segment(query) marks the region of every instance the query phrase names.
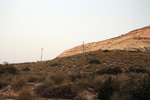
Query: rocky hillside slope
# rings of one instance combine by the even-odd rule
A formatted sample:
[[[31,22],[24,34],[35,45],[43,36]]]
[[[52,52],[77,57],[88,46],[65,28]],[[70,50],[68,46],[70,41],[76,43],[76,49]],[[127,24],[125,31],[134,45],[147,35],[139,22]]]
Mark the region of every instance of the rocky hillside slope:
[[[97,50],[101,49],[99,50],[119,50],[136,51],[145,51],[150,50],[150,25],[148,26],[147,26],[143,28],[137,29],[126,34],[121,36],[117,37],[102,41],[90,43],[82,45],[80,45],[78,46],[65,51],[60,55],[57,57],[65,57],[78,54],[83,53],[83,46],[84,48],[84,52],[88,52]]]

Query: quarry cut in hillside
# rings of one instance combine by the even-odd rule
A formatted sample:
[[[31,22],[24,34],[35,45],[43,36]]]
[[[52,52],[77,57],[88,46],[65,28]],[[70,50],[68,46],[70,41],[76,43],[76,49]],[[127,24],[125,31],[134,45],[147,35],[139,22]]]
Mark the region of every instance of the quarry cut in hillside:
[[[126,34],[121,36],[109,39],[102,41],[90,43],[84,44],[84,52],[88,52],[98,50],[118,50],[135,51],[146,51],[150,50],[150,25],[148,26],[147,26],[143,28],[137,29]],[[69,49],[65,51],[57,57],[65,57],[74,55],[83,53],[83,45],[79,45],[79,46]]]

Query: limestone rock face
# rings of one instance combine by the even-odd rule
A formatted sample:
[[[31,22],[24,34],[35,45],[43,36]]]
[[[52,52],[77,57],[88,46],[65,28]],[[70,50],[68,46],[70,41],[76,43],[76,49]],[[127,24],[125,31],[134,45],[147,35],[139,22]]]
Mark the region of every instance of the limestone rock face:
[[[121,36],[117,37],[102,41],[90,43],[84,45],[84,51],[86,52],[98,50],[119,50],[136,51],[145,51],[150,50],[150,25],[148,26],[147,26],[143,28],[137,29],[126,34]],[[65,51],[57,57],[65,57],[78,54],[83,53],[83,45],[80,45],[78,46]]]

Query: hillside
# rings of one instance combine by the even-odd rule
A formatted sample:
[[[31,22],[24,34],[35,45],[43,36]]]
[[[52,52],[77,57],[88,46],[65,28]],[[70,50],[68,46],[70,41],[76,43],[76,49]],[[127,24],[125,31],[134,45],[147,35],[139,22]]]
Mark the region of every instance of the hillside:
[[[6,63],[2,65],[0,63],[0,100],[149,100],[150,92],[150,49],[149,51],[150,43],[150,26],[130,32],[122,36],[99,42],[85,44],[86,53],[82,53],[82,45],[66,51],[60,56],[52,60],[36,62],[27,63],[11,64]]]
[[[11,64],[5,65],[0,65],[0,98],[4,98],[4,100],[7,98],[14,100],[26,100],[26,98],[32,98],[28,100],[53,100],[52,98],[59,100],[108,100],[106,99],[102,99],[107,93],[107,97],[111,100],[127,100],[126,98],[130,98],[128,100],[140,100],[136,98],[142,97],[142,100],[147,100],[148,96],[146,95],[143,96],[142,94],[150,94],[149,87],[150,80],[150,76],[148,76],[150,69],[150,51],[140,52],[142,51],[129,51],[111,50],[113,51],[105,50],[99,50],[76,55],[67,57],[58,58],[48,61],[39,62],[33,63]],[[110,95],[108,91],[111,91]],[[107,85],[109,86],[104,86]],[[139,93],[140,90],[140,95]]]
[[[124,35],[114,38],[113,38],[106,40],[98,42],[89,43],[84,45],[84,51],[87,52],[98,50],[119,50],[136,51],[145,51],[150,50],[150,26],[146,26],[146,27],[132,31]],[[60,55],[57,57],[64,57],[78,54],[83,53],[83,45],[81,45],[76,47],[75,47],[65,51]]]

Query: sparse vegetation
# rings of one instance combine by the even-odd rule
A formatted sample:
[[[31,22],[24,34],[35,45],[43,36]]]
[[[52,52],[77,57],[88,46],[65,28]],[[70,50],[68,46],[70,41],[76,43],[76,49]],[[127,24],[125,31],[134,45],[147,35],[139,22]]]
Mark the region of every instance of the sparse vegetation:
[[[7,73],[12,74],[16,74],[17,73],[17,69],[15,68],[11,65],[7,65],[3,66],[0,66],[0,74]]]
[[[110,100],[112,95],[113,95],[113,94],[117,89],[118,88],[117,83],[113,80],[111,76],[109,77],[108,78],[101,86],[98,93],[98,98],[101,100]]]
[[[22,86],[23,88],[26,84],[26,81],[22,78],[18,78],[20,79],[14,79],[11,85],[12,85],[13,89],[16,91],[18,91],[22,89]]]
[[[100,61],[97,59],[90,59],[89,62],[89,64],[100,64]]]
[[[23,71],[30,71],[30,68],[29,67],[25,67],[24,69],[23,67]]]
[[[75,98],[72,100],[87,100],[87,97],[86,97],[85,93],[81,92],[79,92]]]
[[[56,85],[43,85],[37,88],[36,93],[41,96],[43,97],[50,98],[56,98],[67,99],[71,99],[75,97],[76,95],[76,93],[73,89],[71,85],[72,84],[63,84],[58,86]]]
[[[91,52],[73,56],[61,58],[57,58],[50,61],[46,61],[33,63],[11,64],[0,65],[0,89],[2,89],[9,85],[16,91],[21,91],[17,100],[24,100],[23,95],[27,95],[28,98],[32,98],[34,100],[34,95],[33,97],[32,92],[39,98],[55,98],[79,100],[87,100],[86,96],[82,91],[90,91],[89,88],[93,89],[92,93],[98,93],[97,99],[104,100],[148,100],[150,93],[149,89],[150,85],[148,74],[150,70],[150,51],[144,52],[138,52],[116,51],[105,51],[99,50],[97,51]],[[25,91],[23,87],[31,87],[34,89]]]
[[[17,99],[15,100],[35,100],[32,92],[28,87],[23,87],[25,88],[21,88],[23,89],[21,90],[19,95]]]
[[[122,72],[121,68],[117,67],[113,68],[105,68],[101,70],[96,72],[98,75],[108,74],[117,75],[117,74]]]

